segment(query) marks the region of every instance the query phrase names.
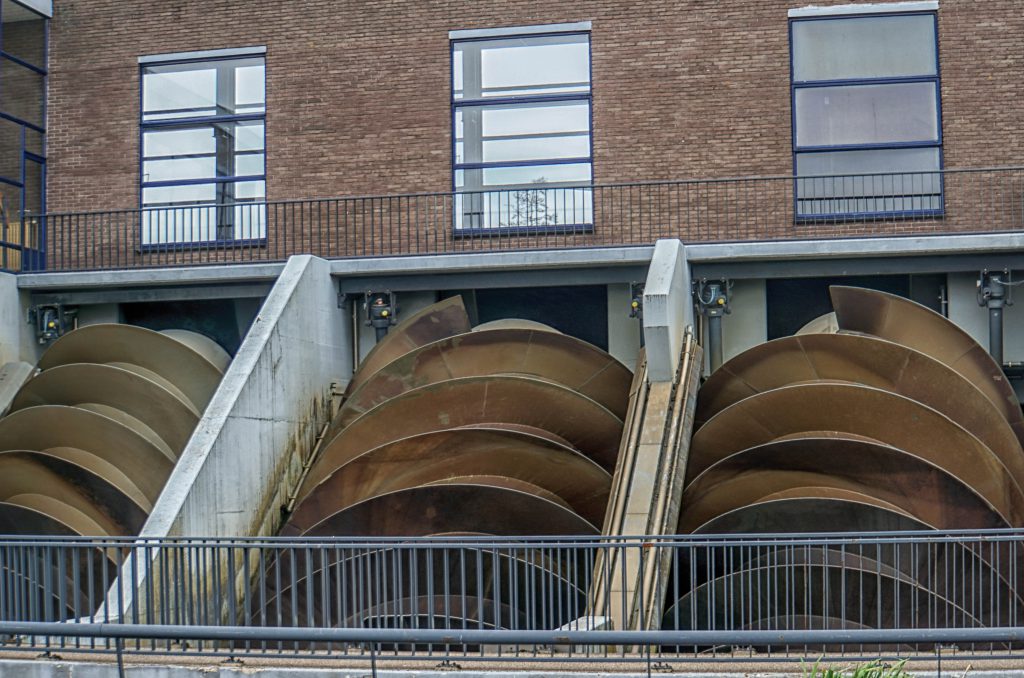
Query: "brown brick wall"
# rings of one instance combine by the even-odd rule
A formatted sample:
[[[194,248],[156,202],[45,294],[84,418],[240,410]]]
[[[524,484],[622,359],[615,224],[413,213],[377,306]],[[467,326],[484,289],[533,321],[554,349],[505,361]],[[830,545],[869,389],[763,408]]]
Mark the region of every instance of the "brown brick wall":
[[[447,190],[450,184],[449,30],[592,20],[594,149],[595,181],[608,182],[791,173],[787,9],[807,2],[728,0],[610,0],[563,2],[536,0],[437,0],[373,2],[358,0],[147,0],[56,0],[51,33],[49,135],[49,207],[57,211],[135,207],[138,187],[138,55],[259,45],[267,45],[267,147],[268,197],[274,199]],[[942,0],[939,15],[946,167],[1007,165],[1020,161],[1024,111],[1017,97],[1024,49],[1024,15],[1014,1]],[[699,237],[729,237],[729,233],[703,233]],[[791,235],[792,222],[778,225]],[[769,237],[771,224],[758,226]]]

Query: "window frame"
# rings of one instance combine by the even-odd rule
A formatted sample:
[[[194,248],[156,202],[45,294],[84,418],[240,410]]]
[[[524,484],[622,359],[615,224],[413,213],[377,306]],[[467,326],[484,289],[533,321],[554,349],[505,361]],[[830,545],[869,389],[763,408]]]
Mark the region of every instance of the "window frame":
[[[477,191],[458,190],[456,176],[459,171],[581,164],[590,165],[590,182],[576,186],[556,186],[549,190],[587,189],[594,185],[593,45],[591,29],[587,21],[584,26],[559,24],[548,26],[530,26],[472,31],[453,31],[449,36],[450,149],[451,156],[450,187],[453,196],[464,194],[512,193],[518,190],[527,191],[531,189],[497,186]],[[455,55],[457,44],[539,39],[577,36],[586,38],[587,52],[588,86],[586,92],[568,92],[557,94],[540,94],[469,98],[455,98]],[[587,103],[588,156],[470,163],[457,162],[457,116],[460,108],[467,107],[507,106],[582,101]],[[593,190],[589,194],[591,218],[585,222],[547,225],[481,226],[459,226],[457,222],[453,223],[453,236],[458,237],[567,233],[580,234],[593,232]],[[459,217],[453,201],[453,221]],[[460,33],[472,33],[468,35],[456,35]]]
[[[202,209],[219,209],[220,203],[208,203],[173,205],[146,205],[143,198],[145,189],[213,184],[263,182],[263,198],[250,201],[235,200],[232,204],[264,205],[261,233],[258,237],[240,238],[216,238],[218,224],[213,224],[214,238],[207,240],[169,240],[165,242],[144,242],[145,218],[139,218],[139,252],[203,249],[229,249],[237,247],[265,246],[267,241],[266,224],[267,184],[267,152],[266,49],[261,47],[202,51],[187,53],[139,57],[138,64],[139,130],[138,145],[138,205],[143,217],[146,211]],[[192,64],[238,61],[257,58],[262,60],[264,69],[264,99],[262,112],[146,120],[145,99],[145,75],[148,68]],[[238,123],[258,122],[263,124],[263,173],[254,175],[233,175],[229,177],[215,176],[211,178],[161,180],[145,181],[145,161],[154,159],[145,155],[145,136],[147,132],[207,127],[213,128],[222,123]]]
[[[842,13],[803,14],[788,17],[791,131],[792,173],[794,178],[793,197],[793,212],[796,223],[826,220],[839,221],[882,218],[899,219],[943,216],[945,211],[944,170],[944,145],[941,97],[941,59],[939,37],[938,14],[937,9],[893,9],[893,11],[877,11]],[[880,19],[906,16],[926,16],[930,18],[935,50],[934,75],[844,78],[821,80],[796,80],[794,26],[799,23],[861,19]],[[934,84],[936,137],[933,141],[903,141],[799,146],[797,140],[798,129],[796,97],[799,90],[828,87],[852,87],[870,85],[908,84],[929,83]],[[919,194],[934,195],[938,203],[938,208],[919,209],[823,212],[801,214],[800,201],[815,198],[799,198],[799,180],[816,177],[839,177],[847,175],[806,175],[802,177],[798,174],[798,160],[800,155],[815,153],[901,149],[928,148],[937,150],[938,167],[934,170],[877,172],[848,175],[853,177],[894,177],[917,174],[937,173],[937,194]],[[874,196],[864,195],[863,200],[886,200],[886,195]],[[818,199],[835,201],[853,198],[840,197]]]

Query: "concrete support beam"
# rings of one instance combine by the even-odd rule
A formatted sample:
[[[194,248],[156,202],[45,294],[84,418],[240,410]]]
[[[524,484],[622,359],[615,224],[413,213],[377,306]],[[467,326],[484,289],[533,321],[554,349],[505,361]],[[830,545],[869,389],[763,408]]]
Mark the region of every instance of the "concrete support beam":
[[[689,268],[686,257],[686,250],[680,240],[659,240],[655,246],[645,286],[643,301],[643,327],[647,357],[648,378],[652,382],[671,382],[677,372],[684,333],[688,327],[692,329],[694,320]]]
[[[337,307],[336,289],[327,261],[307,255],[292,257],[268,296],[187,445],[141,533],[140,538],[174,536],[263,536],[275,534],[280,527],[281,511],[298,482],[317,439],[333,413],[332,392],[342,388],[351,371],[351,332],[346,330],[344,312]],[[117,582],[107,600],[116,600],[118,585],[126,601],[144,583],[149,563],[137,563],[138,580]]]
[[[671,381],[656,381],[646,378],[645,372],[649,367],[642,356],[632,385],[629,409],[602,534],[607,537],[638,535],[671,535],[676,534],[702,362],[701,349],[688,331],[682,340],[677,370]],[[655,547],[650,549],[622,551],[610,550],[599,555],[594,574],[596,597],[591,601],[590,614],[610,617],[613,628],[619,630],[655,629],[659,627],[671,569],[671,550]]]

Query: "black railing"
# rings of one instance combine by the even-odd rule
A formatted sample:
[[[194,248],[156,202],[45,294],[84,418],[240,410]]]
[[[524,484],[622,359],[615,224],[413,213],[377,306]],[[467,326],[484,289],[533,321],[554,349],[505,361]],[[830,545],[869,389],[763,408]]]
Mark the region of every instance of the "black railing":
[[[691,242],[799,239],[893,235],[1011,231],[1024,228],[1024,167],[1000,167],[900,173],[807,177],[779,176],[531,188],[474,193],[434,193],[163,207],[92,212],[54,213],[25,219],[41,225],[26,247],[45,251],[45,269],[59,271],[285,260],[290,254],[307,253],[333,258],[488,251],[646,245],[664,236]],[[16,260],[26,268],[41,268],[43,256]]]
[[[1024,535],[1019,529],[941,533],[785,534],[613,538],[505,537],[282,539],[168,539],[4,538],[0,541],[0,636],[10,639],[9,649],[170,653],[376,656],[503,661],[602,661],[738,659],[746,661],[791,660],[803,657],[933,657],[954,643],[961,652],[1007,657],[1020,650],[1024,637],[1021,559]],[[667,574],[644,599],[614,560],[642,564],[653,557],[667,564]],[[637,607],[657,610],[651,628],[628,627]]]

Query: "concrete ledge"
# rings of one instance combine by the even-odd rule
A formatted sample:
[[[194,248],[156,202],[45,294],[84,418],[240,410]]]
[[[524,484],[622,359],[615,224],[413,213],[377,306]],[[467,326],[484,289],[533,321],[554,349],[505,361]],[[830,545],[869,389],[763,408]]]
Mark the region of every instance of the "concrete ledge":
[[[354,276],[436,272],[443,273],[513,269],[517,270],[532,269],[648,264],[654,252],[654,246],[619,246],[604,248],[518,251],[512,252],[470,252],[457,254],[419,255],[335,260],[331,261],[331,273],[337,276]]]
[[[994,233],[990,234],[940,235],[810,240],[725,243],[696,243],[687,245],[687,259],[692,264],[728,261],[760,261],[794,259],[909,256],[1012,253],[1024,251],[1024,233]]]
[[[89,288],[177,284],[186,285],[275,280],[284,269],[286,263],[250,263],[244,264],[201,266],[187,266],[145,269],[116,269],[96,271],[33,273],[18,274],[17,279],[19,288],[34,291],[45,291],[72,288]]]

